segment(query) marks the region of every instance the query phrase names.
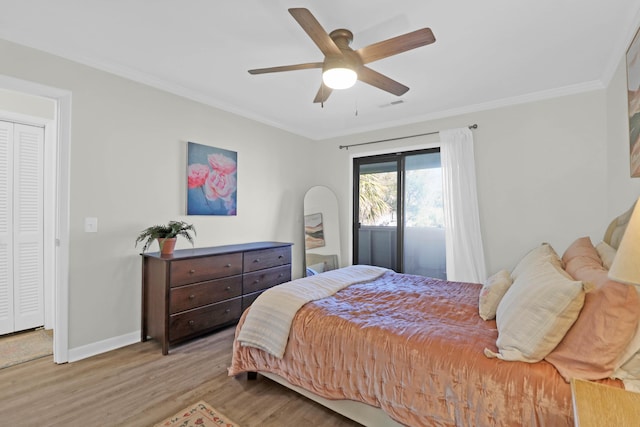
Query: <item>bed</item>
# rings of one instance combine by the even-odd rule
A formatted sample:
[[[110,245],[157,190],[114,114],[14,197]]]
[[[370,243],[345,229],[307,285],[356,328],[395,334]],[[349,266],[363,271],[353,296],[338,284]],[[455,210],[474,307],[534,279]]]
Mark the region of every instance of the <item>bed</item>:
[[[253,305],[244,313],[237,327],[229,376],[258,372],[366,426],[485,426],[508,425],[572,426],[573,418],[569,380],[577,376],[622,388],[633,378],[612,379],[640,345],[638,326],[640,299],[635,288],[606,280],[606,265],[614,253],[626,223],[622,214],[607,231],[607,241],[594,246],[588,237],[578,238],[560,258],[549,244],[541,244],[525,255],[511,272],[497,272],[483,284],[455,282],[396,273],[389,270],[369,270],[358,280],[366,266],[352,266],[293,281],[283,286],[284,297],[275,290],[264,296],[265,301],[285,301],[288,295],[295,300],[309,288],[314,290],[318,279],[320,289],[330,283],[329,296],[316,294],[307,301],[301,299],[289,322],[277,326],[287,331],[284,344],[253,343],[242,334],[253,317],[279,311],[278,307]],[[607,315],[616,312],[615,325],[601,319],[602,299],[611,299],[615,300]],[[551,310],[541,322],[546,330],[527,320],[536,318],[534,298],[540,298],[541,310]],[[584,334],[603,327],[607,330],[597,340]],[[536,283],[545,279],[543,271],[554,277],[546,288]],[[269,320],[262,320],[263,332],[273,329]],[[528,342],[536,335],[542,335],[541,344]],[[555,301],[560,308],[548,308],[548,301]]]

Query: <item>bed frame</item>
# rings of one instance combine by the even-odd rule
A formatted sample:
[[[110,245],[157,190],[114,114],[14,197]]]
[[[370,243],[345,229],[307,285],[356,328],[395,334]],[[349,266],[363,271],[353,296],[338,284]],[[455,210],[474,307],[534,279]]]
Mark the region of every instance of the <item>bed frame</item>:
[[[360,402],[349,400],[332,400],[324,398],[302,388],[292,384],[285,379],[275,374],[267,372],[258,372],[262,375],[320,404],[337,413],[368,427],[402,427],[402,425],[390,418],[382,409]]]

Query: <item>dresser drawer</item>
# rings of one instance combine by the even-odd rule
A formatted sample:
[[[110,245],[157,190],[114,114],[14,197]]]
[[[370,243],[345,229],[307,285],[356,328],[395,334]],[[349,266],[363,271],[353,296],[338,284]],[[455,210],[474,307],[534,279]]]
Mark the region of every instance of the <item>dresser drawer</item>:
[[[242,274],[242,253],[228,254],[186,259],[171,262],[170,285],[172,287],[235,275]]]
[[[243,275],[243,294],[247,294],[266,289],[271,287],[291,280],[291,265],[286,265],[284,266],[276,267],[255,272]]]
[[[289,246],[283,247],[245,252],[244,257],[244,271],[245,273],[282,265],[289,264],[291,263],[291,250]]]
[[[224,324],[237,321],[241,314],[242,300],[241,296],[230,300],[209,305],[170,316],[169,333],[169,341],[175,341]]]
[[[171,288],[170,293],[170,314],[174,314],[179,312],[222,301],[228,299],[240,296],[242,293],[242,276],[238,275],[227,278],[213,280],[185,286]]]

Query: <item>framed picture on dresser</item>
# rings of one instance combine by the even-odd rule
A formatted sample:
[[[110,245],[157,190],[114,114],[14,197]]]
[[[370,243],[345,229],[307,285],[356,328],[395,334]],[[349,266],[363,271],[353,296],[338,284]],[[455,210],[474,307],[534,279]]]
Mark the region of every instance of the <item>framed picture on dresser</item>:
[[[305,249],[311,249],[325,246],[323,221],[322,218],[322,213],[315,213],[304,216],[305,236]]]
[[[235,216],[237,212],[237,152],[229,150],[213,147],[192,142],[187,142],[187,215],[216,215]]]
[[[630,171],[631,177],[640,177],[640,31],[638,31],[632,41],[626,55],[627,77],[628,111],[630,147]]]

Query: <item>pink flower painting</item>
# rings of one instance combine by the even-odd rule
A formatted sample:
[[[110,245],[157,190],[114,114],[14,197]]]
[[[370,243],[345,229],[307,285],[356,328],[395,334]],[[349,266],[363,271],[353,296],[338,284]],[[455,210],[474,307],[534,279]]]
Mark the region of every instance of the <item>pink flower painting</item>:
[[[188,185],[187,210],[187,215],[236,215],[237,193],[237,156],[236,152],[189,142],[188,149],[187,181]]]

